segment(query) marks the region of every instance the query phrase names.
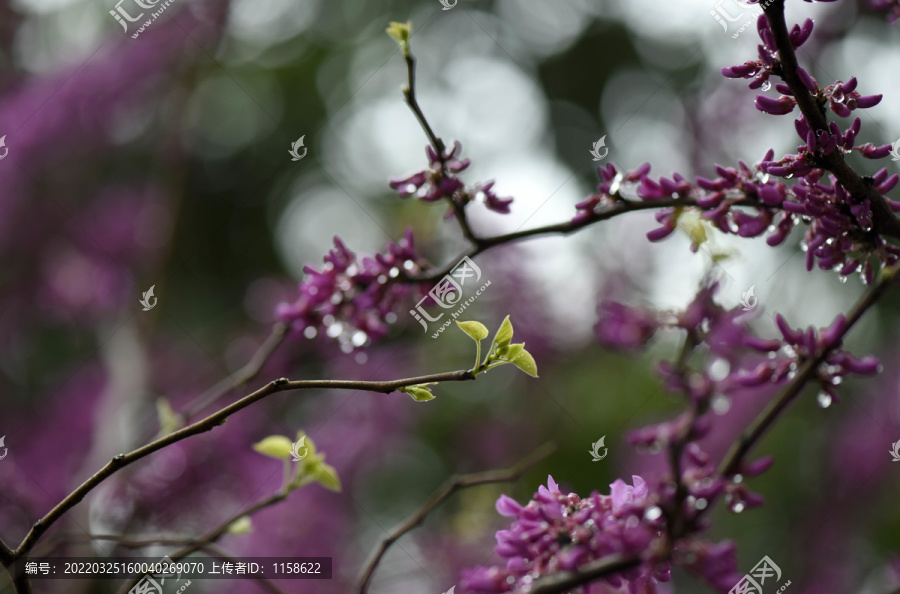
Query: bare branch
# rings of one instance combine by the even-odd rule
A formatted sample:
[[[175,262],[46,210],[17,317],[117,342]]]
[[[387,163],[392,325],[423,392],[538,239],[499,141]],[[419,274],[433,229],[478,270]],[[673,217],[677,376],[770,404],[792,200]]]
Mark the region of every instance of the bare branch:
[[[110,476],[134,462],[156,451],[194,435],[209,431],[225,422],[229,416],[275,393],[293,390],[322,389],[341,389],[367,391],[387,394],[403,387],[424,383],[435,382],[468,381],[476,378],[470,370],[435,374],[405,379],[386,381],[303,380],[293,381],[283,378],[270,382],[254,392],[199,421],[143,446],[129,453],[116,455],[102,468],[89,478],[34,524],[14,553],[16,557],[24,557],[51,525],[77,504],[90,492]]]
[[[515,465],[507,469],[452,476],[439,488],[416,510],[408,517],[394,528],[380,543],[367,562],[360,578],[359,590],[360,594],[365,594],[378,565],[390,546],[408,532],[423,522],[430,513],[457,491],[474,486],[494,483],[515,481],[523,475],[526,471],[546,458],[556,451],[556,445],[547,442]]]

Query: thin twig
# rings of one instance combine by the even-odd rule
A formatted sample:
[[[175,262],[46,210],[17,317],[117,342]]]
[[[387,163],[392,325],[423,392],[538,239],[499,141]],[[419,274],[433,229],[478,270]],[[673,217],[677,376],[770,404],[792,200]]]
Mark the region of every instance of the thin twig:
[[[400,388],[417,384],[433,382],[467,381],[474,379],[473,373],[469,370],[435,374],[405,379],[385,381],[306,380],[293,381],[283,378],[270,382],[254,392],[197,422],[154,441],[126,454],[119,454],[67,496],[44,516],[34,524],[14,553],[15,558],[24,557],[48,528],[108,477],[134,462],[156,451],[194,435],[209,431],[225,422],[229,416],[275,393],[293,390],[318,389],[338,389],[357,390],[388,394]]]
[[[445,146],[442,140],[436,135],[418,103],[416,92],[416,72],[415,68],[416,60],[410,51],[408,44],[404,47],[403,55],[407,65],[408,85],[402,89],[405,101],[416,117],[426,134],[433,149],[437,153],[440,166],[440,174],[442,178],[447,175],[446,167]],[[447,199],[458,221],[464,237],[474,245],[480,245],[481,239],[475,236],[470,226],[464,206],[453,196],[448,196]]]
[[[581,220],[557,223],[479,239],[471,249],[452,260],[452,263],[424,275],[403,277],[407,282],[416,283],[435,281],[450,273],[463,256],[473,258],[495,247],[510,243],[544,235],[559,235],[566,236],[599,222],[608,220],[626,213],[674,207],[697,207],[696,200],[688,197],[678,197],[644,201],[619,199],[608,209]],[[749,197],[733,203],[738,206],[763,207],[762,203]]]
[[[234,374],[223,379],[196,399],[195,404],[190,405],[187,410],[182,413],[185,420],[189,420],[193,416],[232,390],[242,386],[254,378],[271,355],[283,341],[288,327],[280,322],[274,325],[270,334],[252,357],[249,362]]]
[[[390,546],[408,532],[423,522],[431,512],[457,491],[474,486],[494,483],[515,481],[532,467],[548,457],[557,449],[553,443],[546,443],[515,465],[507,469],[453,476],[449,478],[416,510],[398,525],[382,540],[365,565],[359,584],[359,594],[365,594],[379,563]]]
[[[244,510],[237,512],[216,527],[200,537],[184,543],[182,548],[168,556],[172,561],[176,561],[202,549],[207,545],[216,541],[223,536],[236,521],[244,517],[249,517],[286,499],[289,494],[287,490],[280,490]],[[139,581],[135,579],[130,581],[123,586],[123,591],[127,591]]]

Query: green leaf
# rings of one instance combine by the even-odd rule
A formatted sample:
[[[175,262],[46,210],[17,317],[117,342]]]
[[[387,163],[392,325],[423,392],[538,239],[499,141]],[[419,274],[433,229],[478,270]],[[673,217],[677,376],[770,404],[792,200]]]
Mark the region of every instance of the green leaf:
[[[513,328],[508,315],[507,315],[497,332],[493,340],[492,349],[498,355],[503,355],[509,346],[513,335]]]
[[[312,473],[315,478],[315,480],[328,489],[337,492],[341,492],[341,483],[338,475],[335,469],[332,466],[322,463],[314,469]]]
[[[414,385],[402,388],[400,390],[410,395],[415,401],[420,402],[431,400],[436,398],[429,388],[424,385]]]
[[[276,435],[267,437],[261,441],[253,445],[253,449],[262,454],[268,456],[278,459],[286,460],[291,458],[292,443],[287,437],[279,435]]]
[[[410,20],[405,23],[395,22],[392,21],[386,31],[389,36],[402,46],[407,43],[411,35],[412,24]]]
[[[525,343],[517,343],[515,344],[510,344],[506,351],[505,356],[508,360],[512,361],[520,352],[524,350]]]
[[[456,323],[462,331],[475,340],[479,341],[487,337],[489,333],[488,329],[482,324],[476,321],[471,321],[461,322],[457,321]]]
[[[156,405],[160,426],[159,436],[165,436],[177,430],[183,426],[184,422],[183,417],[175,412],[168,401],[165,397],[161,397],[156,400]]]
[[[528,375],[537,378],[538,374],[535,360],[530,353],[523,349],[521,349],[515,357],[511,359],[511,362]]]
[[[252,520],[247,516],[242,516],[229,525],[227,531],[232,534],[245,534],[252,531]]]

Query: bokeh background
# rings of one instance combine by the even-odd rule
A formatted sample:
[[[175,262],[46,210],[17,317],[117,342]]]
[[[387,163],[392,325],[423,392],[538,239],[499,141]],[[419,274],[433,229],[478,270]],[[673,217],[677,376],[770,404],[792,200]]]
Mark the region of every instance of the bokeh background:
[[[0,165],[0,427],[9,455],[0,462],[0,538],[16,545],[34,521],[115,454],[144,444],[159,432],[158,398],[183,412],[208,388],[246,363],[270,331],[277,303],[294,300],[305,263],[319,267],[336,234],[358,254],[373,255],[412,227],[419,252],[437,267],[458,260],[466,245],[442,206],[398,199],[386,180],[425,167],[425,137],[401,98],[406,69],[396,44],[383,33],[388,22],[412,20],[421,104],[439,137],[462,142],[469,181],[495,179],[497,194],[516,198],[508,216],[472,206],[475,231],[485,235],[567,220],[598,182],[589,148],[605,134],[609,161],[629,170],[649,161],[656,175],[712,176],[714,163],[757,162],[770,146],[780,156],[799,144],[789,120],[758,113],[745,83],[723,78],[718,70],[756,57],[755,23],[735,37],[710,15],[718,5],[711,1],[462,0],[448,11],[437,0],[365,2],[361,0],[177,0],[136,39],[111,16],[112,0],[14,0],[0,5],[0,130],[9,152]],[[127,554],[108,541],[85,542],[85,534],[196,536],[280,487],[281,466],[250,448],[266,435],[307,431],[342,478],[341,494],[313,485],[254,517],[252,533],[222,538],[222,549],[242,556],[334,556],[335,578],[329,582],[279,582],[285,592],[350,592],[367,555],[388,530],[420,504],[448,475],[510,466],[549,439],[560,451],[513,484],[481,487],[458,493],[390,551],[376,575],[372,592],[444,592],[457,582],[459,569],[492,561],[493,533],[503,525],[492,505],[501,492],[524,502],[549,475],[583,496],[621,477],[658,472],[661,460],[625,445],[626,431],[673,416],[681,405],[660,387],[654,362],[674,354],[678,336],[665,334],[647,354],[622,355],[598,346],[593,330],[598,300],[608,297],[669,310],[685,306],[710,270],[720,281],[722,302],[733,307],[752,285],[759,300],[757,331],[774,337],[773,314],[780,311],[794,325],[826,325],[862,293],[861,283],[821,271],[806,273],[798,232],[781,248],[719,235],[693,256],[684,233],[650,245],[651,213],[601,223],[568,238],[547,237],[491,250],[476,261],[492,285],[467,311],[493,329],[507,313],[539,364],[540,380],[502,369],[469,383],[438,386],[434,401],[342,391],[279,394],[235,416],[224,426],[153,455],[109,479],[53,528],[37,548],[36,555]],[[792,581],[792,591],[881,594],[900,583],[899,471],[887,451],[900,436],[900,383],[896,363],[897,298],[889,298],[851,333],[850,350],[882,356],[882,376],[841,386],[845,399],[823,410],[811,390],[757,448],[776,457],[773,469],[753,482],[768,504],[738,515],[715,510],[711,537],[736,539],[743,571],[768,554]],[[820,83],[857,76],[861,93],[884,93],[881,104],[863,114],[862,141],[883,145],[900,136],[900,30],[861,2],[788,3],[788,23],[814,17],[817,31],[798,57]],[[470,366],[473,345],[462,333],[450,331],[433,340],[402,308],[386,339],[348,353],[326,337],[288,336],[250,387],[277,377],[391,379]],[[726,406],[709,446],[719,454],[773,393],[765,391]],[[38,582],[37,592],[116,592],[120,582]],[[259,585],[246,581],[195,583],[190,592],[263,592]],[[667,592],[706,592],[708,587],[677,570]],[[590,444],[605,435],[609,456],[591,463]],[[302,135],[309,154],[293,163],[287,150]],[[137,300],[152,285],[159,305],[145,313]],[[172,546],[141,549],[145,556],[163,556]],[[218,401],[221,406],[248,391],[236,389]],[[752,10],[728,0],[731,15]],[[709,250],[729,256],[713,265]]]

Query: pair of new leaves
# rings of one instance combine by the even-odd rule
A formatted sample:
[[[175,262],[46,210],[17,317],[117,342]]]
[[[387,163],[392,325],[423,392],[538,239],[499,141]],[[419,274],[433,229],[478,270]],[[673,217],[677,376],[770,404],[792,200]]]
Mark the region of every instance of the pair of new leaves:
[[[481,341],[487,337],[489,333],[487,328],[482,324],[476,321],[456,322],[457,326],[475,341],[477,346],[475,367],[471,371],[474,376],[498,366],[511,363],[527,374],[533,377],[538,377],[536,364],[532,355],[525,350],[524,343],[512,344],[513,327],[507,315],[495,336],[484,360],[480,362]],[[436,398],[428,386],[436,382],[424,384],[417,384],[399,389],[408,394],[416,401],[425,401]]]
[[[264,455],[283,460],[285,465],[288,479],[285,488],[289,491],[316,482],[329,489],[337,492],[341,491],[341,483],[336,471],[333,467],[325,463],[325,453],[318,453],[312,439],[301,430],[297,435],[297,442],[291,442],[289,438],[281,435],[270,436],[253,445],[254,450]],[[303,454],[298,453],[298,445],[302,447]],[[291,460],[296,463],[291,470]]]

